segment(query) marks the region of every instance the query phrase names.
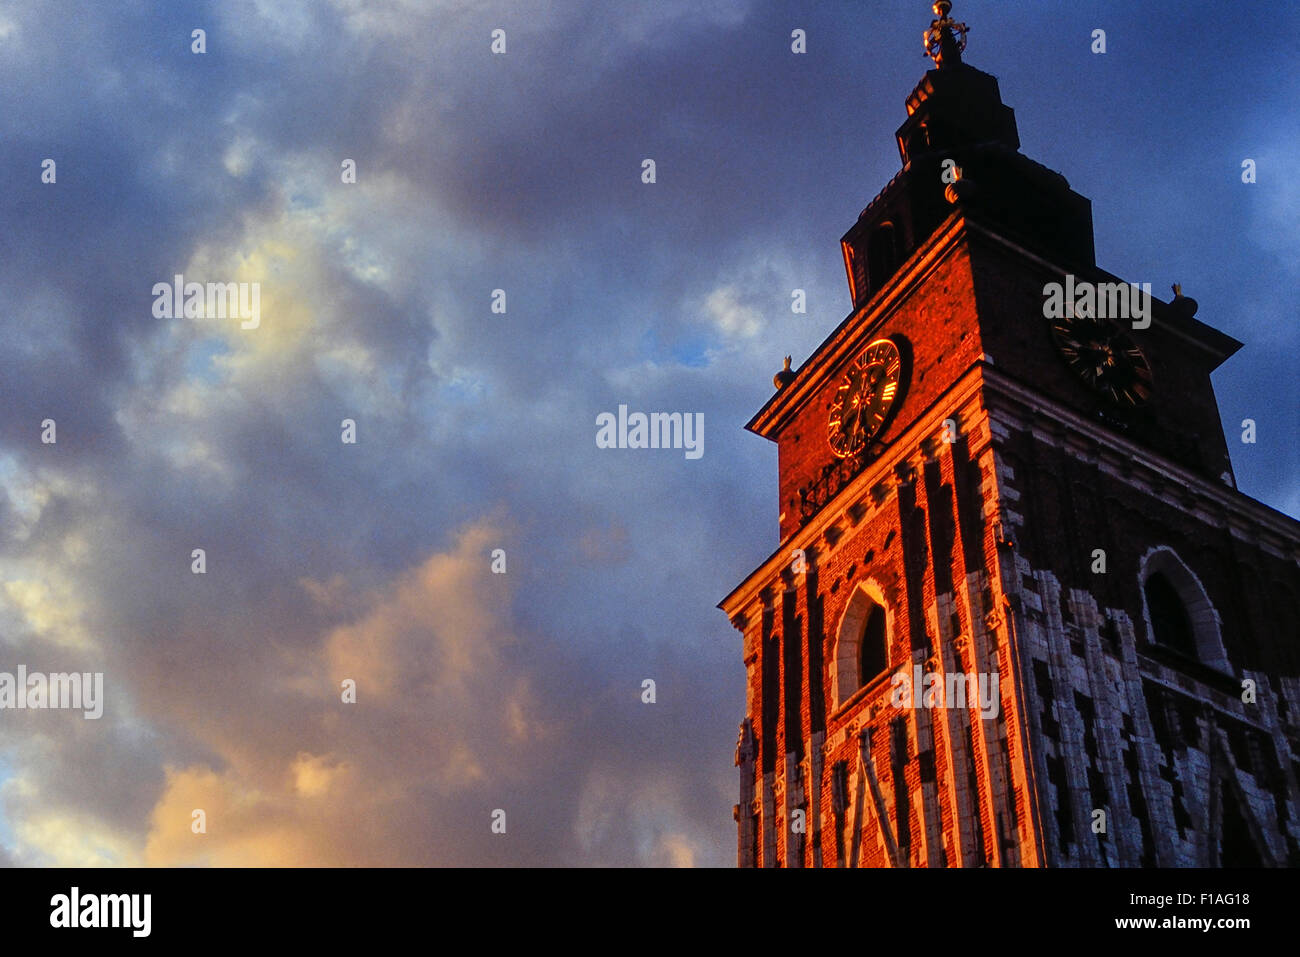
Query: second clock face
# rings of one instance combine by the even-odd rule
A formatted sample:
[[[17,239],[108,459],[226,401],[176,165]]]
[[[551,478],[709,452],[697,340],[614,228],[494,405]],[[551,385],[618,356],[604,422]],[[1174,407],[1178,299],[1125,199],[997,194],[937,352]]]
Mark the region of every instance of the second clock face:
[[[841,458],[859,453],[884,424],[898,395],[902,365],[898,347],[889,338],[873,341],[844,374],[831,405],[828,424],[828,441],[833,452]]]
[[[1088,318],[1061,319],[1053,321],[1052,332],[1060,352],[1066,362],[1085,383],[1105,398],[1121,406],[1136,406],[1144,403],[1151,393],[1152,381],[1151,369],[1143,353],[1118,323],[1110,319]]]

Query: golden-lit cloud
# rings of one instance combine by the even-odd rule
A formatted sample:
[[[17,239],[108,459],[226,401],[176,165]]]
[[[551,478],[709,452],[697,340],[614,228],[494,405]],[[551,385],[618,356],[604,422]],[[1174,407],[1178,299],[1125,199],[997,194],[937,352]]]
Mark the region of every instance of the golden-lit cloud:
[[[547,723],[536,711],[527,678],[506,659],[518,639],[510,624],[507,578],[490,573],[489,552],[504,539],[499,522],[483,521],[465,528],[447,552],[435,554],[382,586],[359,595],[340,582],[303,582],[304,589],[334,611],[345,594],[359,603],[353,619],[323,634],[315,651],[301,656],[289,676],[259,674],[253,664],[246,665],[247,697],[227,703],[232,712],[248,713],[259,697],[280,694],[296,699],[294,706],[315,716],[291,735],[269,711],[255,736],[223,734],[220,715],[209,715],[207,742],[213,761],[168,769],[164,791],[152,813],[144,856],[150,865],[317,865],[436,862],[438,850],[413,841],[405,829],[410,819],[438,810],[411,807],[418,794],[431,795],[434,802],[461,797],[528,765],[524,749],[546,731]],[[344,702],[343,681],[355,681],[356,703]],[[204,811],[207,832],[194,833],[194,810]],[[324,750],[305,750],[300,741],[317,741]],[[456,860],[459,851],[447,848],[445,862]]]

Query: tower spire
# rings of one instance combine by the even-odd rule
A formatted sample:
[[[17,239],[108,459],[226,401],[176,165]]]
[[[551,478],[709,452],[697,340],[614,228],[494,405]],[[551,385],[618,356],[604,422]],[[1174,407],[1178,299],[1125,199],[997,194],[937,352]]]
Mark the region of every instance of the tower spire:
[[[966,24],[954,21],[949,16],[952,4],[949,0],[936,0],[931,7],[936,17],[923,35],[925,54],[933,60],[938,68],[943,68],[961,64],[961,55],[966,45],[966,36],[969,29]]]

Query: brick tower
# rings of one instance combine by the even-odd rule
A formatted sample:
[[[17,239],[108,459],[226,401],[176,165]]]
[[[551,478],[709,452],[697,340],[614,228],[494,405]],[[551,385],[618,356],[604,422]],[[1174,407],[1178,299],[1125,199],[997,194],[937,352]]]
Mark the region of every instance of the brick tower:
[[[903,167],[841,240],[854,310],[797,370],[777,374],[776,391],[746,427],[779,445],[779,547],[719,605],[742,635],[748,694],[739,743],[738,862],[743,866],[1211,866],[1300,864],[1300,680],[1300,524],[1238,492],[1209,374],[1241,345],[1197,320],[1192,299],[1157,300],[1096,267],[1090,203],[1060,175],[1021,155],[1015,118],[993,77],[962,62],[966,30],[940,1],[925,41],[935,65],[910,94],[896,141]]]

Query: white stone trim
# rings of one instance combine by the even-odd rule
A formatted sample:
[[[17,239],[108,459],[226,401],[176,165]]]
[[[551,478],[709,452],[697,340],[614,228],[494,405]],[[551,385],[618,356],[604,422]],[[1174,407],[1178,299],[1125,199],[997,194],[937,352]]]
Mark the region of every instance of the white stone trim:
[[[1139,588],[1142,599],[1142,611],[1148,641],[1155,644],[1155,638],[1146,596],[1146,583],[1151,574],[1161,573],[1177,592],[1184,605],[1191,625],[1198,658],[1203,664],[1229,675],[1235,674],[1222,641],[1222,621],[1198,576],[1185,564],[1172,547],[1161,545],[1150,548],[1142,557],[1139,566]]]
[[[877,676],[860,676],[860,641],[870,608],[877,605],[885,612],[885,639],[886,671],[891,663],[890,649],[894,632],[894,612],[884,597],[883,589],[873,577],[858,583],[849,598],[835,633],[836,637],[830,663],[832,687],[835,693],[835,709],[841,708],[863,685],[865,681]]]

